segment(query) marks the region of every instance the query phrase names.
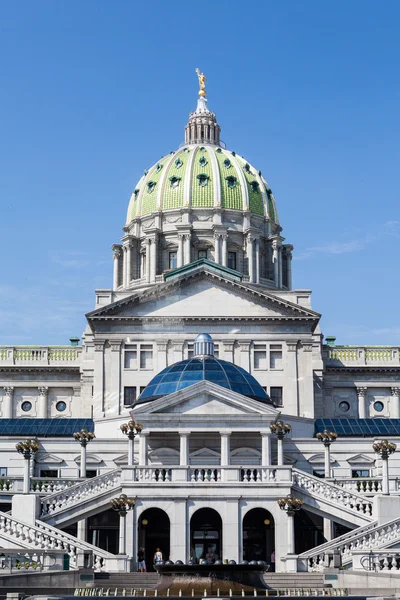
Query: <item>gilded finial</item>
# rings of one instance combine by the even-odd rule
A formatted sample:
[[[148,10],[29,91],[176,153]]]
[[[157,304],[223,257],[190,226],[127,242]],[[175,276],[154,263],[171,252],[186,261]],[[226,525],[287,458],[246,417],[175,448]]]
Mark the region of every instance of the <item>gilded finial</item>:
[[[200,88],[198,94],[201,97],[205,97],[206,95],[205,85],[206,79],[206,78],[203,72],[202,74],[198,68],[197,67],[196,71],[198,78],[199,82],[199,86]]]

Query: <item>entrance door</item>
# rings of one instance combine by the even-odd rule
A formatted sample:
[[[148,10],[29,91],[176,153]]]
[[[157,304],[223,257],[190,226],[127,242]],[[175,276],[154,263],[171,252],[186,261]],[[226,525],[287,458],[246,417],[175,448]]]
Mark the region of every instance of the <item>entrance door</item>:
[[[154,571],[153,562],[153,557],[158,547],[162,554],[164,560],[168,560],[170,555],[170,521],[168,515],[162,510],[158,508],[150,508],[143,512],[139,520],[138,527],[138,547],[144,547],[146,565],[148,571]]]
[[[191,541],[190,556],[198,562],[203,559],[212,564],[215,560],[222,559],[222,521],[220,516],[215,510],[208,508],[202,508],[195,512],[191,518],[190,527],[190,539]]]
[[[245,516],[243,520],[243,559],[248,561],[257,560],[265,561],[270,564],[271,562],[271,554],[273,553],[275,544],[274,537],[274,521],[272,516],[267,510],[260,508],[256,508],[249,511]]]

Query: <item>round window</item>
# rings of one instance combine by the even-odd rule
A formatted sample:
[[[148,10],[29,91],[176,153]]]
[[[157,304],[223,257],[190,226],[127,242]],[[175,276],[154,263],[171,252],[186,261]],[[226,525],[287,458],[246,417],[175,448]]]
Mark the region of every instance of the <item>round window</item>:
[[[58,401],[56,405],[56,410],[60,412],[62,412],[66,410],[67,406],[65,402],[63,401]]]
[[[24,401],[21,406],[22,411],[27,412],[29,412],[32,408],[32,403],[28,401]]]
[[[339,407],[340,411],[344,412],[348,412],[350,408],[350,404],[348,402],[344,401],[343,401],[339,403]]]
[[[376,401],[373,405],[374,410],[378,412],[382,412],[384,408],[384,404],[380,401]]]

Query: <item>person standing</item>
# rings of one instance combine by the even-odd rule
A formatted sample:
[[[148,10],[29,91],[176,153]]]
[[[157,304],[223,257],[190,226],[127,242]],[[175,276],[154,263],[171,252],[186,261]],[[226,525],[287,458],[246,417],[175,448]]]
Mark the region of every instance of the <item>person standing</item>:
[[[143,547],[140,547],[138,553],[137,552],[138,570],[140,572],[147,572],[146,564],[145,559],[145,552]]]
[[[276,562],[275,554],[275,550],[273,550],[271,554],[270,561],[270,568],[271,572],[275,572],[275,560]]]
[[[154,556],[153,561],[155,565],[159,564],[162,562],[163,558],[162,552],[161,552],[160,548],[157,547]]]

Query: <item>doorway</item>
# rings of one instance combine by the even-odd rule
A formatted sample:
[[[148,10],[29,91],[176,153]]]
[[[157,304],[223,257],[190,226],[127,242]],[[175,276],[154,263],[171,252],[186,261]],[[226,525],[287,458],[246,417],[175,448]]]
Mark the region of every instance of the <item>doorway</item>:
[[[162,510],[158,508],[151,508],[144,511],[140,517],[138,525],[138,548],[142,547],[144,548],[147,571],[154,571],[153,562],[153,558],[157,548],[160,548],[164,560],[168,560],[170,555],[170,521],[168,515]]]
[[[197,562],[204,559],[211,564],[217,560],[222,560],[222,521],[218,512],[210,508],[203,508],[196,511],[193,515],[190,522],[190,557]]]
[[[247,512],[243,520],[243,560],[251,561],[254,560],[261,560],[271,564],[271,555],[275,548],[275,541],[274,520],[271,514],[266,509],[260,508],[255,508]]]

